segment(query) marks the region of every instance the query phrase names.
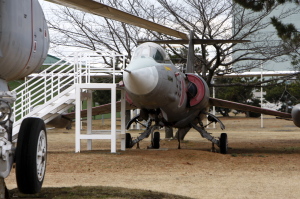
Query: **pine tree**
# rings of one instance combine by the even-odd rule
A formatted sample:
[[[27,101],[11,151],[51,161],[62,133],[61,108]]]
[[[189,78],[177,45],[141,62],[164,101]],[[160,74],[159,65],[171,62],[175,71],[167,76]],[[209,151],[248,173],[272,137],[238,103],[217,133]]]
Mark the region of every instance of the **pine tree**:
[[[300,44],[300,33],[296,28],[294,24],[288,23],[290,24],[285,24],[283,23],[275,17],[271,17],[271,21],[277,32],[278,37],[280,38],[284,41],[290,43],[296,44]],[[296,6],[300,6],[300,0],[235,0],[233,1],[237,3],[246,9],[250,9],[256,12],[259,12],[265,10],[269,10],[275,6],[279,4],[291,3],[291,2],[296,4]]]

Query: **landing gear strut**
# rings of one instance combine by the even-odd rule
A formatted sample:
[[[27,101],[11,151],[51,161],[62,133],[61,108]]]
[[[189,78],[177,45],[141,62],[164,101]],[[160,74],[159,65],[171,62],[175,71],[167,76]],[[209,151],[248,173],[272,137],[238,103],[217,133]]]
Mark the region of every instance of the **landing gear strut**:
[[[222,133],[219,139],[218,139],[214,137],[203,128],[200,127],[194,124],[192,124],[192,127],[198,131],[201,135],[202,137],[207,139],[208,140],[212,142],[212,147],[211,151],[214,152],[216,151],[214,145],[216,144],[220,149],[220,153],[223,154],[227,154],[228,150],[228,144],[227,135],[226,133]]]

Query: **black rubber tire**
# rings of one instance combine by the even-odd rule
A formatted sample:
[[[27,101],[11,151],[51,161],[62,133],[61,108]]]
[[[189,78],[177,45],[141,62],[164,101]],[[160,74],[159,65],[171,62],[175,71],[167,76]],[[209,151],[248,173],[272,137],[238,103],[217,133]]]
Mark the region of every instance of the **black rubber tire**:
[[[228,150],[228,143],[227,134],[225,133],[221,133],[220,140],[219,139],[220,143],[220,153],[223,154],[227,154]]]
[[[152,148],[155,149],[159,149],[160,147],[160,133],[158,132],[154,132],[152,143]]]
[[[26,194],[34,194],[40,192],[44,179],[46,167],[47,157],[47,136],[44,121],[39,118],[27,118],[22,121],[18,137],[16,153],[16,178],[19,191]],[[42,151],[42,156],[38,156],[39,149]],[[38,168],[38,165],[43,167]],[[40,161],[39,163],[38,157],[39,157]],[[42,143],[43,145],[39,145]],[[39,173],[37,172],[42,171]]]
[[[125,147],[128,148],[132,148],[133,147],[132,142],[132,138],[130,133],[126,133],[126,138]]]

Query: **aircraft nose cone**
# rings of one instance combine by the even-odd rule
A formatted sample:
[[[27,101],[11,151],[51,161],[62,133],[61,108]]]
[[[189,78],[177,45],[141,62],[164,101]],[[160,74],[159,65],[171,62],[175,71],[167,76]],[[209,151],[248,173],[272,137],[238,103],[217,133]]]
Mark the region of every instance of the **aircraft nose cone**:
[[[145,95],[149,93],[157,86],[158,80],[158,72],[155,67],[144,67],[146,68],[136,69],[131,71],[130,73],[126,72],[123,75],[123,79],[125,86],[126,89],[130,92],[136,95]]]

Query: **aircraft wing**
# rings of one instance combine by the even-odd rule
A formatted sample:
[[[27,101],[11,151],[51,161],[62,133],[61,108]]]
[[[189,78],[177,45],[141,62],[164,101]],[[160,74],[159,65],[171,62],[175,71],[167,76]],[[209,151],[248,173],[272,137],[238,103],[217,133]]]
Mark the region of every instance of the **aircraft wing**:
[[[92,116],[103,114],[111,113],[111,103],[107,104],[105,104],[100,106],[94,107],[92,109]],[[65,118],[71,119],[71,120],[75,119],[75,112],[70,112],[72,113],[63,114],[61,115]],[[121,101],[118,101],[116,104],[116,109],[117,111],[121,111]],[[133,106],[126,102],[126,110],[129,110],[137,108]],[[82,110],[81,113],[81,117],[87,117],[87,110]]]
[[[193,39],[193,44],[201,44],[212,45],[217,44],[234,43],[239,43],[252,42],[249,40],[231,40],[213,39]],[[180,40],[160,40],[144,41],[138,41],[138,43],[152,42],[160,44],[189,44],[189,40],[185,40],[184,39]]]
[[[69,7],[89,13],[104,17],[115,20],[147,29],[148,29],[162,33],[179,38],[183,39],[188,40],[188,36],[186,34],[172,29],[152,22],[133,15],[127,13],[116,9],[95,1],[91,0],[45,0],[47,1],[61,5]]]
[[[244,111],[248,111],[252,112],[259,113],[263,114],[276,116],[285,119],[292,119],[292,115],[289,113],[287,113],[276,111],[271,110],[258,107],[248,105],[240,103],[233,102],[231,101],[223,100],[215,98],[210,98],[209,101],[211,106],[215,106],[220,107],[234,109]]]

